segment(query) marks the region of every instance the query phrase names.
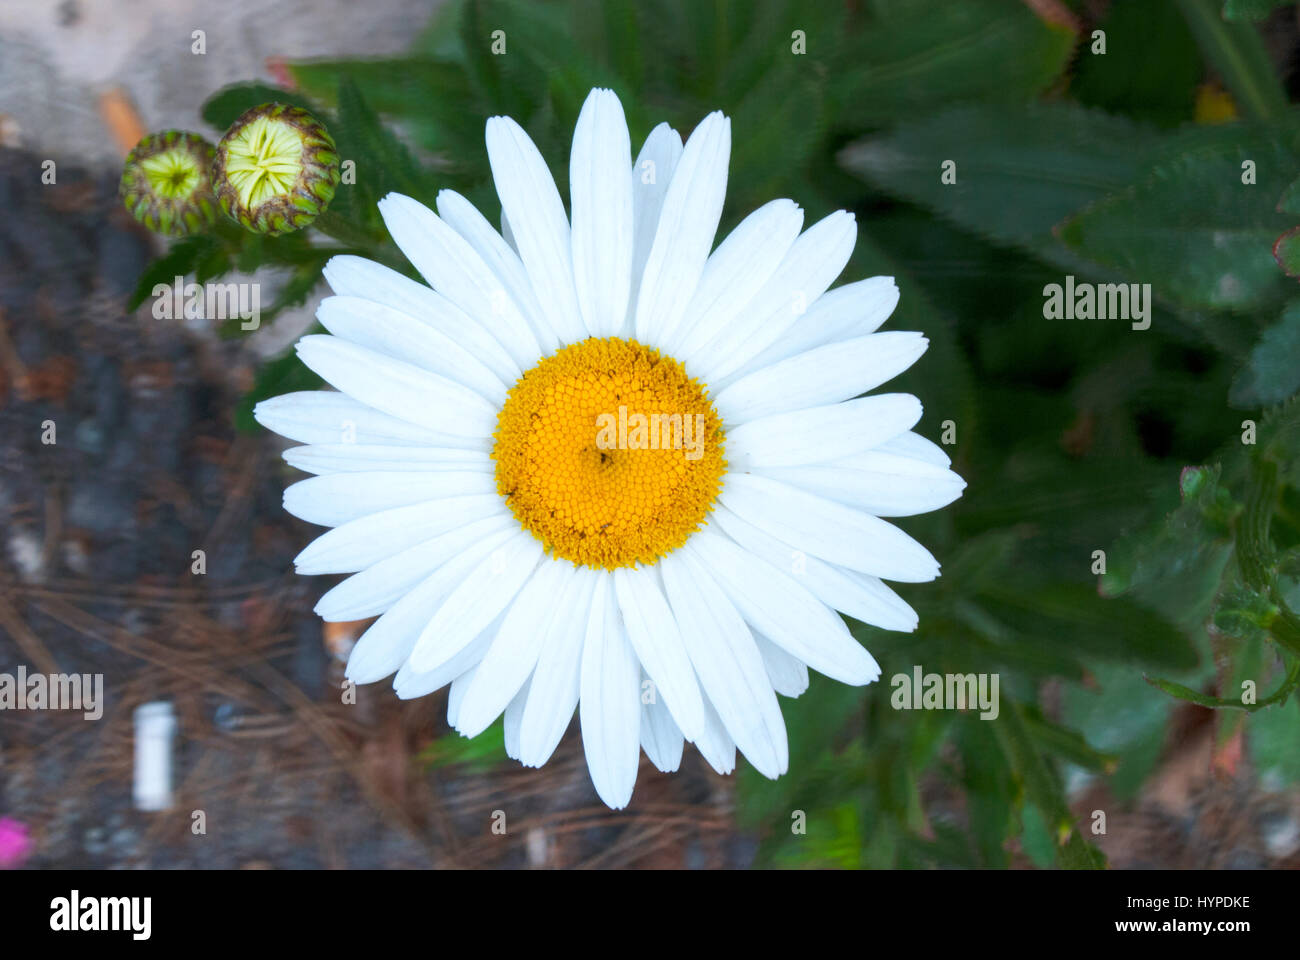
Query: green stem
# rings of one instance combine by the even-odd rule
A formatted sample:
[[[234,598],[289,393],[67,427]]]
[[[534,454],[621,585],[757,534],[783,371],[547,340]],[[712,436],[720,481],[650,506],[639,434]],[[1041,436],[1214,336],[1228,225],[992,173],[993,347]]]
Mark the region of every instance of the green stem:
[[[1252,23],[1225,23],[1220,12],[1223,0],[1178,0],[1182,13],[1202,52],[1219,73],[1246,116],[1257,121],[1278,121],[1285,115],[1289,106],[1286,95],[1276,75],[1258,32]]]
[[[1290,667],[1286,677],[1276,691],[1253,704],[1245,704],[1238,700],[1209,696],[1172,681],[1144,676],[1146,682],[1173,697],[1213,709],[1224,708],[1254,712],[1276,703],[1285,701],[1300,682],[1300,659]]]

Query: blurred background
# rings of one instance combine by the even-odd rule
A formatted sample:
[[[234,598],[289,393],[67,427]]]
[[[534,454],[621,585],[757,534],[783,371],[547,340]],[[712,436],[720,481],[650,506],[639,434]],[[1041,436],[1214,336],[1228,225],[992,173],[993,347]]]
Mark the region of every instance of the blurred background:
[[[300,867],[1300,867],[1300,586],[1300,241],[1300,21],[1294,4],[1265,0],[458,0],[229,0],[0,0],[0,530],[0,671],[103,673],[105,713],[0,712],[0,867]],[[724,232],[761,202],[788,195],[814,220],[839,207],[857,212],[860,242],[844,279],[893,274],[903,298],[887,329],[924,330],[931,349],[897,386],[924,400],[920,433],[943,444],[970,487],[952,508],[901,522],[944,563],[938,583],[899,588],[922,622],[911,636],[851,625],[885,670],[881,683],[857,690],[822,680],[783,708],[791,736],[791,772],[771,783],[747,767],[719,778],[692,749],[671,777],[644,762],[630,809],[607,811],[589,785],[576,723],[546,768],[526,771],[504,756],[499,726],[470,742],[446,730],[444,694],[403,704],[383,682],[341,697],[342,663],[365,624],[323,624],[310,609],[334,578],[297,578],[290,561],[316,531],[282,512],[283,442],[250,422],[256,399],[317,384],[286,348],[313,325],[323,262],[343,248],[403,267],[374,206],[393,188],[427,201],[452,186],[498,219],[482,138],[487,115],[511,114],[535,137],[565,193],[570,134],[584,96],[596,84],[619,92],[637,145],[660,119],[686,133],[713,108],[731,114],[735,133]],[[170,242],[137,226],[115,197],[123,156],[146,132],[178,127],[216,140],[242,110],[272,99],[300,103],[324,119],[358,174],[311,229],[273,240],[227,228]],[[262,325],[154,318],[150,290],[176,276],[253,279],[264,285]],[[1001,712],[893,710],[889,677],[923,671],[999,675]],[[137,706],[168,702],[176,722],[169,811],[138,810],[132,794]],[[1151,314],[1100,318],[1049,310],[1045,287],[1075,283],[1150,284]],[[495,810],[507,810],[506,835],[491,832]]]

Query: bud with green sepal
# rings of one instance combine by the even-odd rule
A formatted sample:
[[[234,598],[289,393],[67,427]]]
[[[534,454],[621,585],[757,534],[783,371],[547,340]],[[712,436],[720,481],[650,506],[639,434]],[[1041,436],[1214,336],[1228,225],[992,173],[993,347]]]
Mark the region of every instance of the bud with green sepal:
[[[238,118],[218,144],[212,170],[212,180],[222,210],[248,230],[273,236],[295,231],[309,224],[328,208],[340,178],[340,164],[335,145],[325,126],[304,109],[280,103],[268,103],[248,110]]]
[[[181,236],[202,231],[210,227],[216,220],[216,202],[210,177],[215,150],[212,144],[197,134],[174,130],[148,134],[128,154],[118,192],[133,217],[151,230],[173,236]]]

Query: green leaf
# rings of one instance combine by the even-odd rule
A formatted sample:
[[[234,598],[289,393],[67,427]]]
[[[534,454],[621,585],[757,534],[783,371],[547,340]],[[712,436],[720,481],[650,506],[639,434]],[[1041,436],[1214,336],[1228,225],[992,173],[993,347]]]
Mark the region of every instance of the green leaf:
[[[175,242],[167,253],[151,262],[139,278],[127,305],[128,311],[133,311],[152,295],[155,287],[160,284],[173,285],[177,276],[186,277],[199,271],[200,267],[222,251],[222,245],[216,237],[207,234],[189,237]]]
[[[1099,596],[1095,587],[1086,584],[1056,583],[1027,589],[1005,585],[986,588],[980,604],[1001,621],[1048,644],[1060,645],[1077,655],[1094,656],[1114,661],[1147,664],[1185,670],[1197,663],[1197,655],[1187,638],[1159,615],[1127,598],[1106,599]]]
[[[359,96],[375,110],[403,124],[421,146],[430,151],[447,151],[446,159],[459,168],[472,158],[482,159],[484,155],[482,144],[484,117],[492,111],[479,104],[465,68],[459,64],[425,56],[415,56],[389,60],[306,61],[287,64],[287,69],[304,92],[328,104],[337,104],[341,78],[347,76],[356,86]]]
[[[738,132],[733,148],[731,168],[738,175],[729,192],[728,204],[732,209],[746,211],[760,206],[787,184],[793,172],[804,168],[824,137],[826,115],[823,105],[823,80],[813,71],[805,70],[786,61],[786,65],[770,72],[731,110],[733,130]]]
[[[230,126],[245,111],[269,102],[286,103],[300,107],[319,116],[319,108],[305,97],[291,91],[262,83],[240,83],[223,88],[206,101],[200,111],[204,121],[213,127],[223,131]]]
[[[355,183],[340,182],[331,210],[317,222],[318,228],[350,244],[367,247],[386,242],[386,235],[377,207],[379,199],[396,190],[432,206],[435,192],[430,181],[401,140],[385,126],[367,102],[349,73],[343,73],[339,80],[337,129],[335,139],[342,162],[354,164]]]
[[[1048,720],[1037,709],[1025,708],[1023,718],[1026,728],[1032,739],[1047,751],[1068,761],[1083,769],[1098,773],[1111,773],[1119,760],[1116,755],[1094,749],[1079,732]]]
[[[1080,48],[1069,90],[1080,103],[1166,126],[1193,120],[1196,89],[1203,73],[1202,59],[1194,39],[1176,5],[1169,3],[1134,3],[1114,2],[1095,27],[1105,31],[1106,53],[1094,54],[1087,39]]]
[[[1033,864],[1043,870],[1055,865],[1057,852],[1056,843],[1041,812],[1034,803],[1026,803],[1021,811],[1022,828],[1021,837],[1022,848]]]
[[[1286,232],[1275,241],[1273,248],[1273,257],[1277,264],[1289,277],[1300,278],[1300,226]]]
[[[1023,808],[1030,806],[1035,807],[1051,836],[1053,852],[1060,854],[1058,847],[1079,836],[1076,824],[1057,777],[1039,752],[1024,721],[1023,707],[1014,701],[1005,702],[999,722],[994,724],[997,736],[1023,789]],[[1062,857],[1063,865],[1075,868],[1100,868],[1096,856],[1088,856],[1085,851],[1076,851],[1068,858]]]
[[[1247,727],[1247,740],[1253,759],[1262,772],[1274,776],[1284,785],[1300,782],[1300,749],[1296,749],[1300,741],[1300,697],[1286,703],[1272,706],[1253,715]]]
[[[1275,10],[1281,7],[1293,5],[1294,0],[1224,0],[1223,7],[1223,16],[1225,20],[1234,21],[1242,20],[1256,21],[1265,19]]]
[[[1068,27],[1039,19],[1027,5],[986,0],[968,0],[957,5],[938,0],[895,0],[874,4],[876,15],[866,20],[846,47],[834,87],[839,125],[850,130],[928,113],[956,102],[983,101],[1013,102],[1026,100],[1053,84],[1067,66],[1076,38]]]
[[[1279,201],[1277,209],[1281,212],[1293,214],[1300,214],[1300,178],[1296,178],[1287,188]]]
[[[1125,119],[1069,104],[955,107],[901,123],[887,133],[859,141],[839,153],[843,166],[886,192],[924,206],[956,224],[998,242],[1018,244],[1036,251],[1052,241],[1051,229],[1067,216],[1132,182],[1141,171],[1143,154],[1155,137],[1154,131]],[[956,183],[941,182],[942,164],[954,161]]]
[[[1275,237],[1290,225],[1287,217],[1276,212],[1273,193],[1242,182],[1243,162],[1254,161],[1261,176],[1273,180],[1290,173],[1300,162],[1290,150],[1266,139],[1244,137],[1192,152],[1159,166],[1143,181],[1096,204],[1067,222],[1059,232],[1064,242],[1081,255],[1134,282],[1152,283],[1154,297],[1196,308],[1248,310],[1280,301],[1286,295],[1286,282],[1279,274],[1269,252]]]
[[[472,738],[467,738],[456,732],[445,734],[428,745],[419,755],[428,768],[435,768],[465,763],[473,772],[485,772],[500,764],[505,759],[504,722],[499,718],[483,732]]]
[[[1093,748],[1117,757],[1116,769],[1108,782],[1122,799],[1133,795],[1157,762],[1162,749],[1164,732],[1175,703],[1150,689],[1140,673],[1125,665],[1099,665],[1092,673],[1095,682],[1088,687],[1068,686],[1063,691],[1062,704],[1063,720],[1071,727],[1079,730]]]
[[[1245,366],[1234,379],[1228,400],[1234,407],[1245,408],[1268,406],[1282,401],[1300,391],[1300,301],[1294,301],[1285,308],[1280,319],[1264,333],[1250,355]]]

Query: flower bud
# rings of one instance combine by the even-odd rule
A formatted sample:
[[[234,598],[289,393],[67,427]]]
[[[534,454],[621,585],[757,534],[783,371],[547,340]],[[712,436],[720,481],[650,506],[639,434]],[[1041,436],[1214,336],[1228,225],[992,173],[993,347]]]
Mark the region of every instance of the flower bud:
[[[335,145],[324,125],[305,110],[282,103],[267,103],[247,111],[238,118],[218,144],[212,171],[213,184],[222,210],[248,230],[275,236],[307,226],[329,206],[339,180],[339,160]]]
[[[135,219],[156,232],[176,236],[198,232],[210,226],[215,220],[216,203],[210,180],[210,170],[216,148],[197,134],[170,130],[147,135],[128,154],[119,188],[119,192],[125,206]]]

